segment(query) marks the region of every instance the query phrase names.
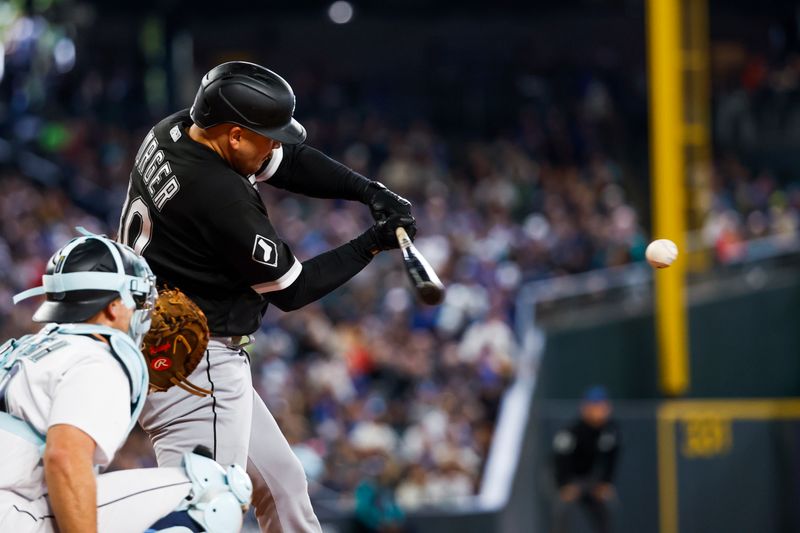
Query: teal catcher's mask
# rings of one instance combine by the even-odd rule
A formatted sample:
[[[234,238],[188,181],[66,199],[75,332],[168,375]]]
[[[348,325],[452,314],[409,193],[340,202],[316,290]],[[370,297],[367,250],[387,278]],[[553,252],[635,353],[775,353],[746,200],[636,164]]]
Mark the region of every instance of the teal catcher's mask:
[[[138,347],[151,324],[151,316],[157,296],[156,279],[144,258],[138,255],[130,248],[100,235],[85,234],[72,240],[54,254],[49,261],[46,274],[42,276],[42,285],[22,292],[12,297],[15,304],[32,296],[45,295],[46,299],[37,310],[32,319],[39,322],[75,323],[84,322],[101,310],[110,302],[119,296],[125,306],[134,310],[127,333]]]

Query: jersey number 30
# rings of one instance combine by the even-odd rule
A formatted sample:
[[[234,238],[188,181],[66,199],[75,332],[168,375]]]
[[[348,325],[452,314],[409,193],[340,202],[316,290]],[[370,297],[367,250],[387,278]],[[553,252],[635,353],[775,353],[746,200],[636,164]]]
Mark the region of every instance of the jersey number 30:
[[[130,202],[123,211],[120,227],[120,238],[123,244],[130,246],[137,253],[141,255],[149,243],[152,236],[152,223],[148,206],[141,197],[137,197]]]

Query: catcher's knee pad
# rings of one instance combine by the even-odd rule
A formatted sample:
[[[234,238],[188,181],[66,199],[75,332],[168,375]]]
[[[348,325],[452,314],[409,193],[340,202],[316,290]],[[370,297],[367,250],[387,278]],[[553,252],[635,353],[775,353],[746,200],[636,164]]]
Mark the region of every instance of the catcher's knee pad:
[[[232,465],[225,469],[212,459],[193,453],[185,453],[183,462],[187,475],[192,483],[191,492],[186,501],[178,510],[186,510],[191,518],[203,527],[209,533],[231,533],[241,531],[243,514],[249,506],[252,494],[252,484],[244,469],[238,465]]]

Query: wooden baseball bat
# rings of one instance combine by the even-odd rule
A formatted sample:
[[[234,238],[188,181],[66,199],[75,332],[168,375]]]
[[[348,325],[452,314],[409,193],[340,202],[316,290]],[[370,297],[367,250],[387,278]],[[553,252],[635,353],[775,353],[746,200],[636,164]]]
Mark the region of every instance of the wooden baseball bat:
[[[443,301],[445,294],[445,288],[434,270],[412,242],[404,228],[398,227],[395,232],[403,255],[403,262],[412,285],[419,299],[424,303],[430,305],[437,305]]]

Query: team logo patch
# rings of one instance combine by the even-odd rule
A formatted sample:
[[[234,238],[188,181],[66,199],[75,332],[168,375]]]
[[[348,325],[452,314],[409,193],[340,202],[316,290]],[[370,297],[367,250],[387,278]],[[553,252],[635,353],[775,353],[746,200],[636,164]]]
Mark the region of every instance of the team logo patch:
[[[172,361],[170,358],[163,356],[151,360],[150,365],[151,368],[156,371],[164,371],[169,369],[172,365]]]
[[[278,261],[278,253],[276,244],[271,240],[260,235],[256,235],[252,255],[252,259],[257,262],[269,266],[277,267]]]
[[[181,137],[181,133],[179,125],[177,125],[170,129],[169,133],[173,141],[173,142],[177,142]]]

